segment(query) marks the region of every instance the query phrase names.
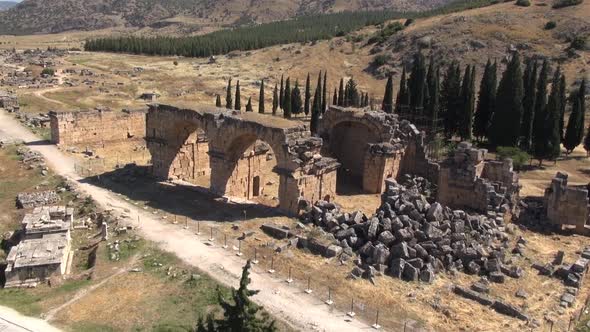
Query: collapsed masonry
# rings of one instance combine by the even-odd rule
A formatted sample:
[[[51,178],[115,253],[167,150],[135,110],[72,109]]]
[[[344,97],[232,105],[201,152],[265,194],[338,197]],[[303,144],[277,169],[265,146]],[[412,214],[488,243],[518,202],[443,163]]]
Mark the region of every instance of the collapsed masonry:
[[[69,273],[72,260],[70,228],[73,222],[73,209],[62,206],[52,206],[50,207],[36,207],[32,213],[26,214],[22,221],[21,238],[19,243],[11,248],[7,258],[7,266],[5,272],[5,288],[18,287],[34,287],[38,284],[54,276],[59,276]]]
[[[560,229],[567,228],[573,228],[576,233],[581,234],[590,235],[590,225],[588,225],[590,210],[588,186],[574,186],[568,185],[568,174],[559,172],[552,181],[550,187],[545,190],[544,199],[544,219],[549,225],[554,226]]]
[[[18,111],[19,107],[19,105],[17,97],[15,94],[7,92],[7,91],[0,90],[0,108],[2,108],[10,112]]]
[[[47,191],[33,192],[25,192],[17,194],[16,203],[17,207],[21,209],[31,208],[50,205],[58,203],[61,199],[57,192],[52,190]]]

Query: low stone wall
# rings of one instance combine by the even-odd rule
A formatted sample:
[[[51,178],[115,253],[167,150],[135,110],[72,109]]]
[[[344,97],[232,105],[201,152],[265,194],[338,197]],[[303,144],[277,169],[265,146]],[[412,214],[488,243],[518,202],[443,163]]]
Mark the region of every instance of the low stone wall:
[[[550,187],[545,190],[544,199],[544,207],[548,223],[561,227],[566,226],[574,226],[577,233],[584,234],[590,234],[590,225],[588,225],[588,220],[590,212],[590,208],[588,194],[588,189],[578,187],[568,186],[568,174],[559,172],[552,181]]]
[[[55,112],[50,112],[51,133],[52,143],[62,146],[78,146],[96,148],[105,148],[108,144],[129,141],[143,141],[146,135],[146,110],[130,110],[116,111],[99,109],[97,110],[59,113]]]

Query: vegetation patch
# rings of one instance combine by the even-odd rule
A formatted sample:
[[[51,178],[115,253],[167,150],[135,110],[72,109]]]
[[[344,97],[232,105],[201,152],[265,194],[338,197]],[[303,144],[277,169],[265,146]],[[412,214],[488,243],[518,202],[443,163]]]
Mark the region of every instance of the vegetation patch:
[[[578,5],[582,3],[583,3],[584,0],[558,0],[553,3],[552,8],[557,9],[572,6]]]

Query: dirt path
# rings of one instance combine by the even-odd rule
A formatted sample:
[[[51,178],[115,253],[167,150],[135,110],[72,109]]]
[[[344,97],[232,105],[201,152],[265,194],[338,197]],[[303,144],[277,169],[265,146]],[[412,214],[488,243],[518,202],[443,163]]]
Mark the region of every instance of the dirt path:
[[[175,225],[162,223],[150,214],[131,204],[126,202],[107,190],[85,183],[78,182],[82,179],[75,173],[73,160],[60,152],[55,146],[46,144],[31,144],[30,148],[41,153],[55,172],[73,181],[77,181],[80,189],[92,197],[105,208],[114,209],[127,215],[132,220],[141,220],[140,232],[146,239],[156,242],[162,249],[173,253],[186,262],[206,272],[219,282],[229,286],[236,286],[245,261],[222,248],[209,246],[198,240],[194,234]],[[301,290],[289,285],[283,281],[273,278],[265,272],[255,269],[251,275],[252,282],[251,287],[261,291],[253,298],[273,315],[285,321],[297,329],[304,331],[359,331],[372,329],[369,325],[355,320],[347,321],[344,313],[327,306],[320,300],[306,294]],[[0,130],[11,137],[23,140],[28,143],[39,141],[37,137],[4,112],[0,112]]]
[[[58,100],[52,99],[45,96],[45,93],[60,91],[62,87],[54,87],[52,88],[48,88],[40,90],[34,91],[33,94],[35,96],[46,101],[60,105],[67,106],[67,105],[62,102]]]
[[[60,332],[60,330],[48,324],[46,321],[39,319],[25,316],[10,308],[0,306],[0,331],[13,332],[37,332],[41,331],[46,332]]]

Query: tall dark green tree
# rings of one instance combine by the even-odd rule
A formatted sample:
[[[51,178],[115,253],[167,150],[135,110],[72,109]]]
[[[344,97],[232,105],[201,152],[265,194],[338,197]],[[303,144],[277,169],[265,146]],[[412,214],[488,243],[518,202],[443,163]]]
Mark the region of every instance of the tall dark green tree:
[[[580,99],[581,90],[574,93],[570,94],[570,98],[572,102],[572,111],[569,118],[568,123],[563,142],[565,148],[568,154],[572,152],[577,146],[581,144],[584,136],[585,123],[584,125],[585,118],[581,103],[583,96]]]
[[[428,78],[428,83],[429,97],[428,108],[426,111],[431,121],[431,131],[433,135],[437,133],[439,129],[439,119],[440,97],[440,70],[438,66],[434,66],[431,73]]]
[[[393,113],[393,79],[392,74],[389,74],[387,82],[385,88],[384,96],[382,104],[382,110],[387,113]]]
[[[323,78],[323,82],[322,89],[323,89],[322,94],[322,103],[321,108],[323,114],[327,109],[327,102],[328,104],[327,97],[327,71],[325,71],[324,74]]]
[[[546,123],[546,131],[549,135],[546,159],[555,160],[560,156],[562,136],[560,130],[561,107],[559,93],[560,95],[560,89],[559,84],[561,77],[561,73],[559,69],[555,72],[552,84],[551,93],[549,97],[547,107],[548,119]]]
[[[232,92],[231,81],[231,77],[228,81],[228,83],[226,91],[226,108],[228,109],[232,109],[233,107]]]
[[[504,72],[498,88],[496,107],[492,120],[490,131],[490,142],[495,146],[516,146],[520,137],[520,127],[523,111],[523,106],[522,104],[524,91],[523,82],[523,76],[519,54],[515,53]]]
[[[344,80],[345,79],[341,78],[339,87],[338,98],[338,106],[345,106],[344,103]]]
[[[215,320],[208,318],[208,323],[206,327],[201,318],[196,331],[218,332],[216,331],[235,332],[274,332],[278,331],[273,320],[269,318],[268,314],[264,312],[260,313],[261,308],[252,301],[251,297],[257,294],[260,291],[251,290],[247,288],[251,281],[249,277],[251,266],[251,262],[248,260],[243,270],[239,288],[238,289],[232,288],[231,300],[226,299],[219,288],[217,290],[219,302],[223,310],[224,314],[223,319]]]
[[[546,141],[545,124],[547,120],[547,114],[546,110],[547,106],[547,90],[549,70],[549,63],[545,60],[542,65],[537,82],[535,102],[535,106],[532,135],[532,149],[533,155],[540,155],[544,154],[544,149],[543,145]]]
[[[216,107],[220,107],[218,108],[222,107],[222,105],[221,98],[219,94],[217,94],[216,99]]]
[[[246,107],[246,112],[253,112],[253,109],[251,101],[251,97],[249,97],[248,100]]]
[[[338,92],[336,88],[334,89],[333,102],[332,104],[335,106],[338,106]]]
[[[291,112],[296,115],[301,113],[302,111],[302,101],[301,94],[298,82],[297,80],[291,94]]]
[[[475,137],[480,140],[487,137],[490,123],[493,113],[496,94],[496,75],[494,66],[488,58],[480,85],[477,107],[474,118],[474,128],[473,132]]]
[[[305,89],[304,109],[304,113],[306,116],[309,115],[310,109],[311,89],[310,82],[310,74],[308,73],[307,75]]]
[[[400,85],[395,104],[395,113],[400,114],[404,112],[409,106],[410,98],[407,84],[406,71],[405,66],[402,70],[402,75],[400,81]],[[393,84],[392,87],[393,90]]]
[[[235,105],[234,109],[237,110],[241,110],[241,104],[240,87],[240,81],[238,80],[236,84],[235,101]]]
[[[410,108],[411,112],[416,112],[423,109],[425,97],[426,87],[426,73],[425,60],[423,55],[419,52],[414,55],[412,71],[408,82],[408,86],[410,93]]]
[[[355,80],[351,76],[351,79],[347,82],[345,90],[345,106],[350,107],[359,107],[360,103],[360,97],[358,89],[358,86]]]
[[[315,91],[311,113],[310,128],[310,130],[313,135],[317,135],[319,130],[319,123],[321,111],[321,95],[320,97],[321,92],[319,88],[319,86],[317,86]]]
[[[452,137],[457,132],[458,127],[461,104],[461,73],[459,63],[453,62],[448,67],[441,88],[441,114],[444,121],[445,133],[447,137]]]
[[[429,62],[428,70],[426,76],[426,84],[427,96],[425,99],[425,114],[428,118],[432,118],[433,113],[432,110],[433,109],[432,104],[436,94],[437,102],[438,103],[439,93],[438,88],[438,84],[436,84],[437,91],[435,91],[434,82],[437,69],[436,60],[435,62],[434,56],[431,56]]]
[[[272,114],[275,115],[277,115],[276,114],[279,104],[278,88],[276,84],[273,92],[273,98],[272,105],[273,103],[272,110]]]
[[[266,113],[265,112],[265,97],[264,84],[264,80],[262,80],[261,83],[259,95],[258,108],[258,112],[262,114]]]
[[[474,84],[475,68],[468,65],[465,70],[461,91],[462,105],[460,125],[459,130],[459,134],[462,140],[470,140],[472,136],[473,117],[474,111],[474,94],[475,96],[474,88]]]
[[[279,105],[281,109],[284,109],[284,94],[285,96],[284,87],[284,75],[281,75],[280,87],[279,96]]]
[[[288,77],[286,80],[283,101],[284,105],[283,108],[283,112],[284,118],[290,119],[292,114],[291,105],[292,107],[291,100],[291,99],[290,78]]]
[[[560,78],[558,95],[560,108],[560,132],[562,139],[564,136],[565,114],[567,104],[566,91],[566,79],[564,74],[562,74]],[[583,129],[582,127],[582,131],[583,133]]]
[[[537,62],[529,58],[523,79],[524,88],[523,107],[523,118],[521,126],[521,148],[526,151],[530,151],[532,146],[533,131],[535,115],[535,107],[537,83]]]

